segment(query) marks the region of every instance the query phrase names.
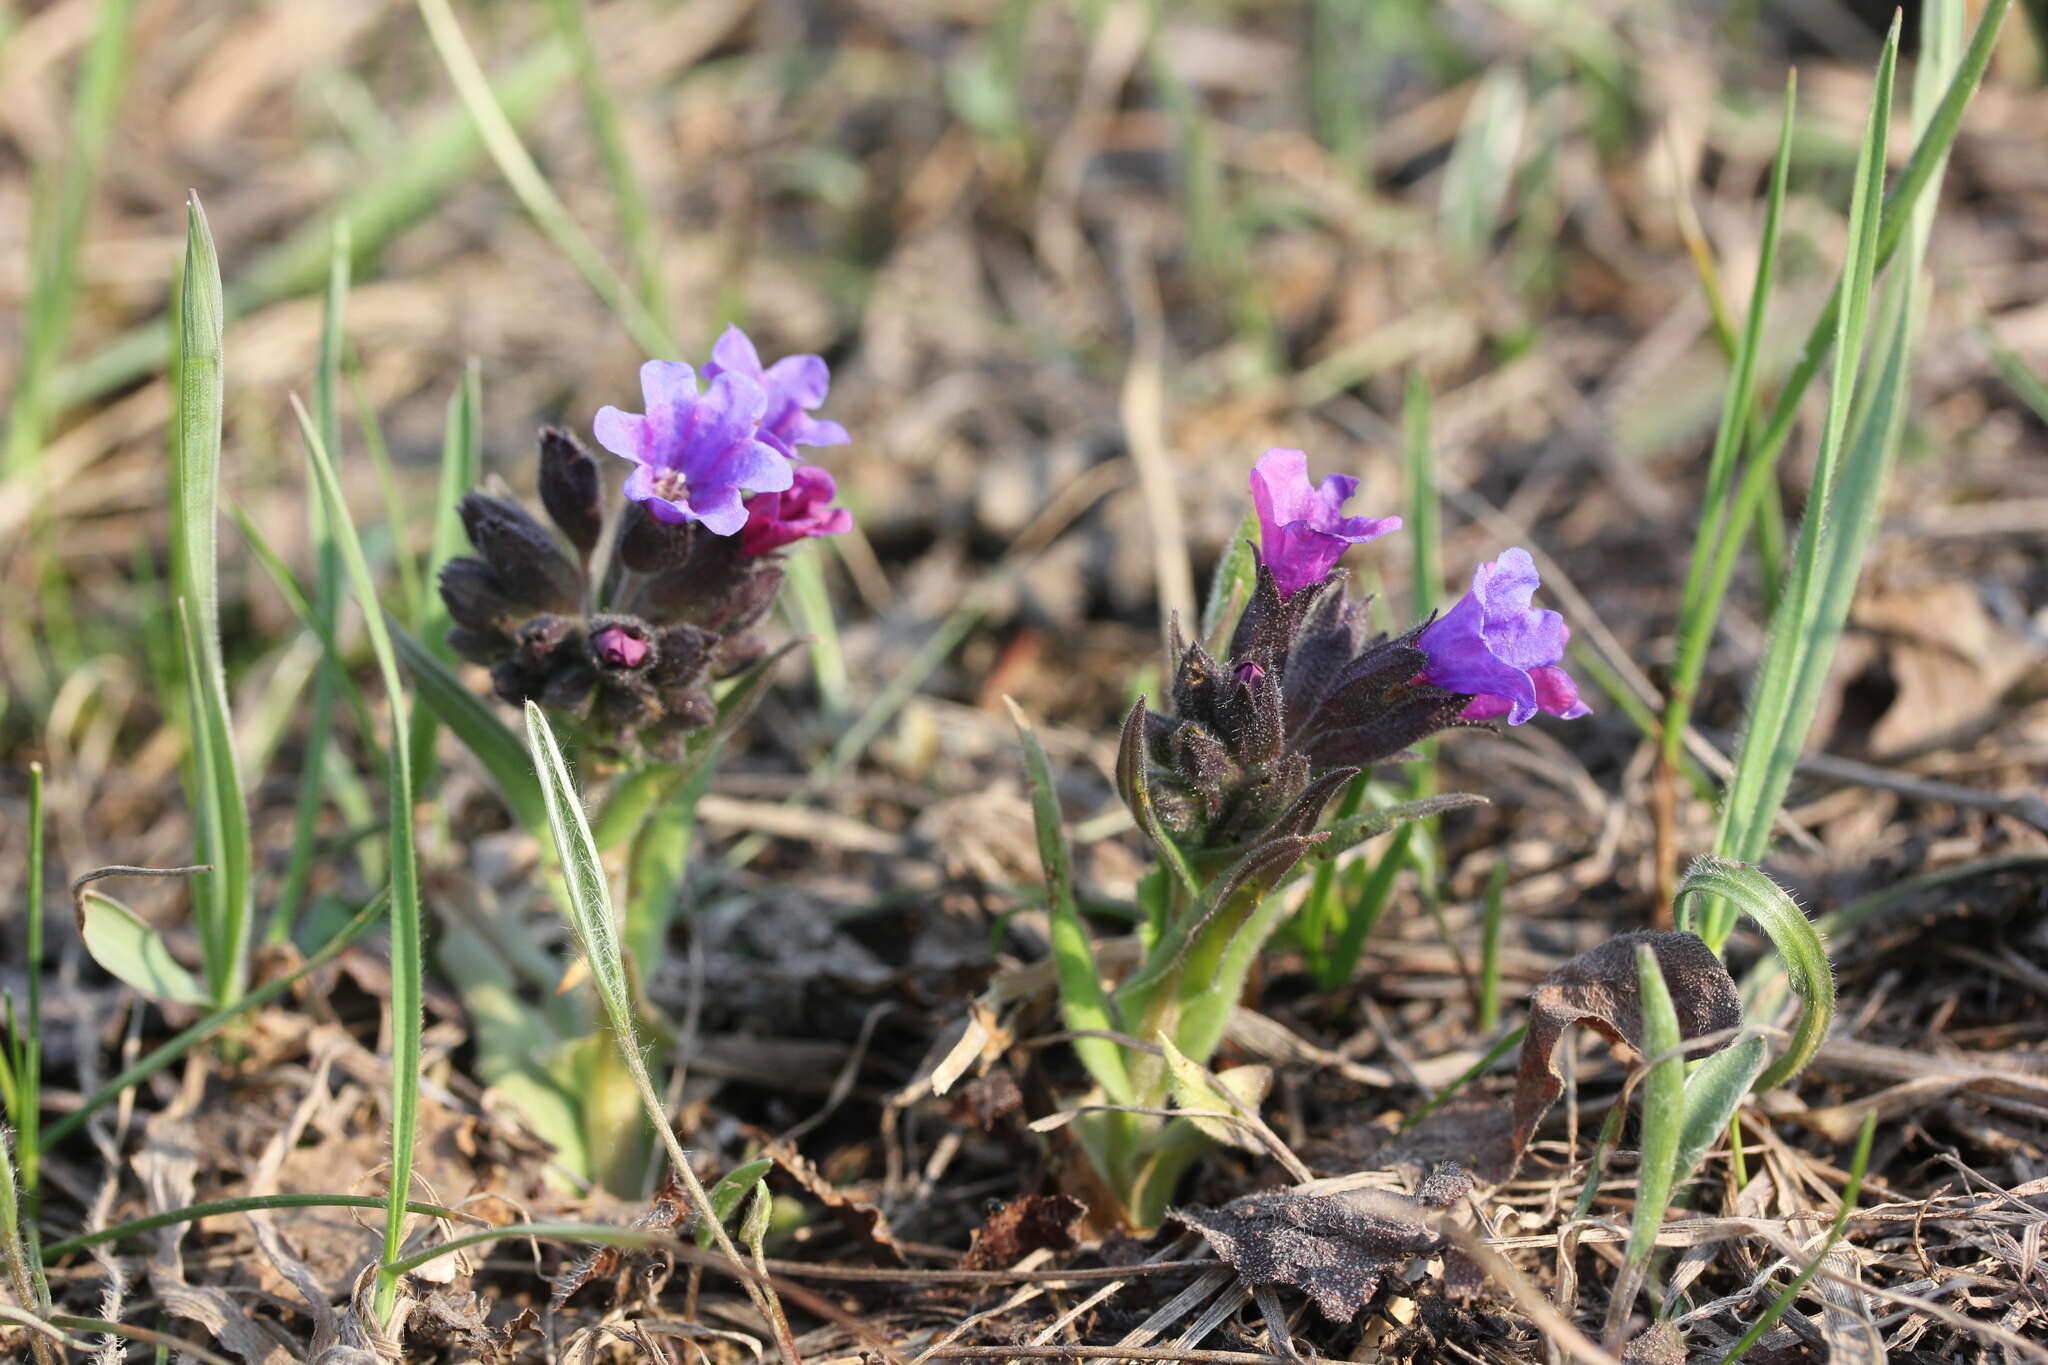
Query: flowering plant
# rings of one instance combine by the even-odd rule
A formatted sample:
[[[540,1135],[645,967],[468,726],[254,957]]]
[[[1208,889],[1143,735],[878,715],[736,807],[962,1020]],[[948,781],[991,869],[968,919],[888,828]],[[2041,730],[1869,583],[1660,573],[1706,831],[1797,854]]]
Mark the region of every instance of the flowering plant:
[[[546,522],[509,497],[470,491],[459,506],[473,554],[448,560],[438,583],[452,625],[447,642],[459,657],[488,669],[492,692],[510,706],[534,703],[553,714],[553,727],[583,757],[585,781],[602,782],[594,831],[601,851],[622,853],[627,886],[621,940],[642,975],[659,965],[679,902],[697,806],[723,742],[759,699],[775,656],[758,631],[783,586],[786,550],[807,538],[843,533],[852,525],[829,472],[801,461],[800,448],[846,443],[845,429],[811,414],[826,397],[830,374],[819,356],[792,356],[764,367],[745,333],[728,328],[701,372],[679,361],[649,360],[640,370],[644,412],[604,407],[592,423],[599,446],[629,463],[619,503],[608,509],[600,461],[569,431],[551,428],[540,433],[537,484]],[[553,1074],[593,1052],[572,1028],[546,1057],[518,1056],[511,1065],[549,1072],[528,1090],[577,1096],[580,1131],[557,1146],[587,1151],[586,1171],[619,1189],[635,1189],[649,1148],[622,1073]],[[532,781],[523,753],[509,765],[513,779]]]
[[[1164,1118],[1169,1098],[1196,1109],[1189,1088],[1218,1047],[1254,961],[1281,921],[1287,884],[1306,867],[1408,820],[1481,798],[1451,795],[1324,820],[1331,798],[1377,765],[1402,760],[1419,741],[1447,729],[1587,712],[1561,662],[1568,632],[1557,613],[1533,607],[1537,573],[1527,553],[1515,548],[1475,572],[1472,590],[1448,611],[1393,638],[1369,629],[1365,602],[1347,596],[1338,562],[1347,549],[1399,529],[1400,519],[1344,516],[1357,481],[1338,475],[1312,486],[1302,452],[1273,449],[1258,460],[1250,479],[1259,528],[1252,587],[1233,628],[1190,642],[1174,626],[1171,711],[1162,715],[1140,698],[1123,725],[1116,774],[1120,794],[1158,858],[1139,885],[1141,963],[1107,991],[1073,901],[1065,849],[1037,744],[1025,733],[1040,797],[1036,805],[1053,904],[1055,951],[1067,1024],[1098,1092],[1075,1127],[1103,1183],[1135,1227],[1155,1225],[1180,1174],[1208,1141],[1202,1120]]]

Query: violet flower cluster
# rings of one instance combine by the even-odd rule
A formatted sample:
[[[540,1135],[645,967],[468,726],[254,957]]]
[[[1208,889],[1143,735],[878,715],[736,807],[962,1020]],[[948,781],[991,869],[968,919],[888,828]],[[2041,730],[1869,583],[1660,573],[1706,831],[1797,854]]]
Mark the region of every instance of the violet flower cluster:
[[[832,504],[837,489],[829,472],[803,462],[797,448],[844,444],[850,438],[840,424],[811,415],[827,396],[830,371],[817,355],[790,356],[764,367],[750,338],[734,326],[718,340],[701,374],[685,363],[650,359],[641,369],[644,413],[603,407],[592,424],[600,446],[634,465],[624,481],[625,505],[609,542],[598,463],[573,435],[551,427],[540,434],[539,492],[554,533],[515,501],[473,491],[460,510],[475,555],[452,559],[441,574],[440,591],[454,625],[449,643],[463,658],[489,667],[495,692],[515,706],[529,700],[585,720],[597,741],[671,760],[716,713],[709,686],[762,658],[766,648],[751,632],[772,605],[782,582],[779,551],[800,540],[850,530],[851,513]]]
[[[1516,547],[1475,571],[1471,590],[1448,611],[1394,638],[1369,629],[1365,602],[1347,596],[1338,562],[1347,549],[1400,529],[1400,519],[1344,515],[1358,482],[1338,474],[1312,485],[1303,452],[1275,448],[1260,458],[1249,479],[1260,526],[1255,585],[1221,661],[1201,642],[1176,641],[1171,716],[1147,712],[1142,701],[1132,720],[1144,728],[1148,803],[1169,832],[1190,852],[1234,850],[1314,829],[1328,800],[1359,772],[1405,755],[1416,743],[1444,729],[1501,719],[1518,726],[1541,712],[1570,719],[1588,712],[1561,663],[1569,633],[1559,613],[1533,607],[1539,574],[1527,552]]]

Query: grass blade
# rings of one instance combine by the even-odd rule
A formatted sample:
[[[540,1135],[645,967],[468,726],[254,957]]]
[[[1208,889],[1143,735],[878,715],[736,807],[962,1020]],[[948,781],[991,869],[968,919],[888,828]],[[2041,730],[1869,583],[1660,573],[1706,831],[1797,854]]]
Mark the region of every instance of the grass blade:
[[[293,404],[344,566],[360,608],[386,693],[390,715],[386,767],[388,805],[393,1043],[390,1175],[383,1254],[373,1299],[379,1322],[390,1322],[402,1271],[395,1267],[403,1241],[417,1136],[423,1013],[423,954],[419,876],[413,824],[414,798],[410,707],[369,566],[346,505],[340,483],[316,424],[295,397]]]
[[[44,774],[40,761],[29,764],[27,873],[24,887],[26,926],[26,1025],[9,1040],[15,1047],[12,1070],[16,1094],[11,1116],[15,1125],[23,1186],[32,1195],[39,1189],[41,1141],[41,1078],[42,1070],[41,991],[45,955],[44,930],[45,850]]]
[[[468,550],[467,536],[457,510],[464,494],[481,482],[481,370],[473,358],[449,401],[446,417],[435,516],[426,570],[418,604],[419,616],[411,622],[420,642],[439,662],[452,666],[455,656],[445,640],[453,621],[434,586],[447,562]],[[432,781],[437,710],[430,710],[413,730],[411,758],[419,782]]]
[[[4,1262],[10,1288],[22,1309],[46,1318],[51,1310],[51,1300],[34,1243],[36,1234],[33,1222],[25,1217],[13,1155],[13,1134],[0,1125],[0,1260]],[[35,1352],[39,1362],[54,1362],[57,1358],[39,1336],[35,1338]]]
[[[311,875],[318,817],[325,803],[323,773],[342,666],[329,654],[317,665],[310,718],[306,730],[299,791],[284,884],[273,910],[266,937],[273,944],[288,938]],[[340,450],[338,403],[346,301],[350,281],[348,225],[343,221],[335,224],[316,375],[314,415],[329,452]],[[334,534],[322,500],[317,495],[307,498],[308,527],[314,552],[314,596],[311,604],[324,642],[335,635],[341,588],[341,569]]]
[[[1689,868],[1678,891],[1679,926],[1698,930],[1697,920],[1723,906],[1753,919],[1771,940],[1803,1007],[1786,1053],[1758,1079],[1754,1088],[1760,1092],[1784,1083],[1803,1070],[1831,1029],[1836,1006],[1835,983],[1826,949],[1819,932],[1784,890],[1757,868],[1702,856]],[[1698,915],[1687,915],[1686,903],[1695,896],[1706,899]]]
[[[706,1221],[721,1252],[738,1268],[754,1305],[773,1326],[787,1365],[797,1365],[800,1356],[780,1305],[772,1293],[745,1276],[745,1265],[679,1142],[645,1065],[624,961],[619,922],[581,797],[543,711],[529,700],[525,707],[525,726],[547,807],[549,824],[566,889],[567,910],[620,1055],[638,1091],[650,1121],[663,1142],[676,1178],[683,1183],[700,1217]]]
[[[388,890],[379,893],[296,970],[259,986],[229,1005],[217,1009],[165,1041],[98,1088],[54,1124],[44,1136],[45,1147],[53,1147],[81,1127],[93,1113],[134,1086],[163,1070],[246,1014],[282,997],[302,980],[333,960],[385,913],[389,898]]]
[[[547,829],[547,808],[527,750],[514,731],[500,719],[491,702],[477,695],[462,679],[419,640],[395,625],[391,628],[393,643],[416,688],[419,701],[469,749],[496,781],[500,794],[519,821],[538,835]]]
[[[96,1245],[115,1243],[163,1228],[236,1213],[298,1208],[380,1208],[387,1202],[382,1196],[317,1193],[284,1193],[230,1198],[168,1210],[118,1224],[98,1228],[44,1247],[41,1256],[46,1265]],[[457,1221],[476,1221],[472,1215],[431,1203],[414,1202],[408,1210],[417,1215]]]
[[[219,629],[218,534],[223,384],[223,310],[218,258],[203,210],[195,196],[188,201],[188,230],[179,311],[176,421],[172,495],[175,511],[172,560],[174,592],[183,599],[191,696],[195,821],[199,834],[196,860],[215,869],[200,878],[194,902],[209,989],[217,1003],[228,1003],[245,989],[251,910],[251,835],[234,747]]]
[[[1665,766],[1674,770],[1683,752],[1683,738],[1721,602],[1721,595],[1709,586],[1725,589],[1725,581],[1715,583],[1708,571],[1733,511],[1728,506],[1729,490],[1754,404],[1758,358],[1763,347],[1765,318],[1776,265],[1796,109],[1796,72],[1788,73],[1780,137],[1773,167],[1758,258],[1744,328],[1733,356],[1731,374],[1710,459],[1702,519],[1689,565],[1678,618],[1676,654],[1663,722],[1662,747]]]
[[[1794,1278],[1721,1360],[1719,1365],[1735,1365],[1778,1322],[1817,1273],[1841,1237],[1854,1211],[1868,1164],[1877,1115],[1874,1109],[1865,1116],[1836,1218],[1822,1244],[1804,1270]]]
[[[599,59],[589,27],[586,0],[553,0],[552,7],[558,30],[573,59],[589,119],[612,190],[621,228],[633,265],[639,298],[659,331],[672,337],[675,333],[661,274],[661,242],[656,218],[632,164],[616,99]]]
[[[1200,638],[1213,648],[1219,648],[1251,594],[1256,574],[1256,562],[1252,548],[1262,532],[1255,510],[1246,514],[1227,543],[1221,559],[1213,573],[1200,621]],[[1169,668],[1177,664],[1178,660],[1168,660]]]
[[[675,355],[675,339],[659,324],[575,221],[521,141],[516,128],[500,105],[447,0],[417,0],[417,5],[437,51],[484,144],[508,184],[537,225],[582,274],[603,303],[612,310],[643,351],[651,355]]]
[[[1609,1305],[1609,1325],[1622,1321],[1630,1311],[1656,1245],[1670,1199],[1684,1113],[1685,1060],[1682,1051],[1683,1040],[1672,996],[1653,948],[1641,943],[1636,950],[1647,1074],[1643,1083],[1640,1156],[1636,1198],[1625,1255],[1625,1274]]]
[[[1040,858],[1045,875],[1051,936],[1064,1022],[1074,1032],[1107,1033],[1121,1031],[1115,1009],[1103,987],[1087,927],[1081,920],[1073,893],[1071,852],[1061,820],[1049,763],[1032,726],[1014,701],[1008,703],[1025,754]],[[1080,1037],[1072,1042],[1076,1053],[1113,1104],[1137,1104],[1120,1045],[1105,1037]]]
[[[52,405],[48,401],[49,378],[66,344],[74,312],[78,253],[85,236],[84,226],[124,86],[132,0],[99,0],[91,41],[85,53],[61,167],[37,196],[30,246],[30,292],[22,314],[23,328],[4,440],[0,445],[0,475],[12,478],[38,465]]]

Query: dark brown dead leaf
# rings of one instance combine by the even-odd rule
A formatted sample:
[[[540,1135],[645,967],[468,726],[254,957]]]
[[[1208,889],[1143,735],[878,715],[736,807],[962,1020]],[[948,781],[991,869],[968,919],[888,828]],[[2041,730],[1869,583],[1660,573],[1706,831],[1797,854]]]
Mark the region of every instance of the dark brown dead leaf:
[[[1660,1320],[1636,1335],[1624,1347],[1621,1357],[1624,1365],[1686,1365],[1688,1354],[1682,1332],[1669,1321]]]
[[[1028,1254],[1039,1249],[1068,1250],[1075,1246],[1074,1226],[1088,1213],[1085,1205],[1067,1194],[1029,1195],[1003,1203],[990,1214],[984,1226],[974,1232],[972,1243],[962,1263],[963,1270],[1006,1269]]]
[[[1539,1121],[1563,1091],[1563,1078],[1555,1063],[1555,1051],[1566,1030],[1577,1023],[1591,1028],[1613,1044],[1640,1053],[1642,1026],[1635,948],[1646,943],[1654,951],[1670,989],[1683,1039],[1735,1029],[1743,1020],[1737,987],[1717,955],[1694,933],[1678,931],[1618,935],[1547,974],[1532,992],[1527,1035],[1522,1046],[1513,1111],[1514,1125],[1505,1145],[1497,1144],[1479,1154],[1477,1169],[1482,1177],[1495,1184],[1511,1176]]]
[[[841,1191],[812,1163],[792,1146],[772,1140],[764,1146],[763,1154],[774,1158],[779,1169],[797,1181],[804,1191],[823,1202],[856,1244],[856,1249],[870,1255],[877,1264],[901,1267],[907,1263],[896,1243],[894,1233],[885,1215],[872,1204]]]
[[[1470,1176],[1448,1162],[1425,1178],[1419,1198],[1371,1188],[1324,1195],[1307,1195],[1290,1191],[1247,1196],[1215,1209],[1192,1207],[1173,1210],[1168,1217],[1199,1232],[1218,1256],[1251,1286],[1283,1285],[1303,1290],[1330,1322],[1349,1323],[1370,1300],[1384,1278],[1414,1256],[1437,1251],[1443,1243],[1422,1214],[1425,1209],[1448,1206],[1470,1190]]]
[[[1002,1121],[1019,1113],[1023,1106],[1023,1096],[1013,1074],[1006,1067],[997,1067],[984,1076],[968,1082],[961,1090],[952,1107],[953,1115],[962,1121],[971,1123],[983,1132],[993,1132]]]

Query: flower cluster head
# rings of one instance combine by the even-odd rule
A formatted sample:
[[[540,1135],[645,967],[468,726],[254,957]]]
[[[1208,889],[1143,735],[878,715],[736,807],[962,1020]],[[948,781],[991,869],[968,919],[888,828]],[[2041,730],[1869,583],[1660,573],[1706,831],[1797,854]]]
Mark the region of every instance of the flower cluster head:
[[[453,623],[449,643],[462,657],[490,668],[494,691],[515,706],[528,700],[585,719],[594,740],[664,758],[678,757],[690,734],[716,718],[710,685],[762,659],[767,647],[750,633],[770,609],[782,582],[780,549],[806,537],[842,533],[852,526],[849,512],[830,505],[837,488],[827,472],[798,462],[795,446],[844,443],[843,427],[808,415],[827,395],[829,372],[818,356],[788,357],[764,369],[746,335],[733,327],[720,339],[701,385],[689,364],[654,360],[641,367],[644,414],[604,407],[593,424],[600,444],[634,464],[625,481],[626,505],[608,542],[599,464],[572,434],[554,428],[540,433],[539,493],[553,531],[514,500],[477,491],[465,496],[460,511],[474,554],[449,561],[439,587]]]
[[[1360,771],[1403,757],[1417,742],[1444,729],[1501,719],[1519,725],[1541,711],[1566,718],[1587,714],[1572,681],[1559,667],[1568,633],[1559,614],[1532,607],[1538,576],[1528,553],[1515,548],[1475,572],[1472,591],[1449,611],[1394,638],[1369,628],[1366,601],[1348,597],[1337,561],[1348,548],[1400,528],[1399,518],[1347,517],[1342,508],[1356,490],[1356,480],[1335,474],[1312,486],[1302,452],[1273,449],[1257,462],[1250,479],[1261,532],[1254,589],[1219,660],[1206,643],[1175,638],[1171,715],[1136,708],[1125,735],[1142,743],[1146,805],[1190,852],[1224,851],[1313,830],[1327,801]],[[1126,774],[1125,797],[1137,807],[1136,786]]]

